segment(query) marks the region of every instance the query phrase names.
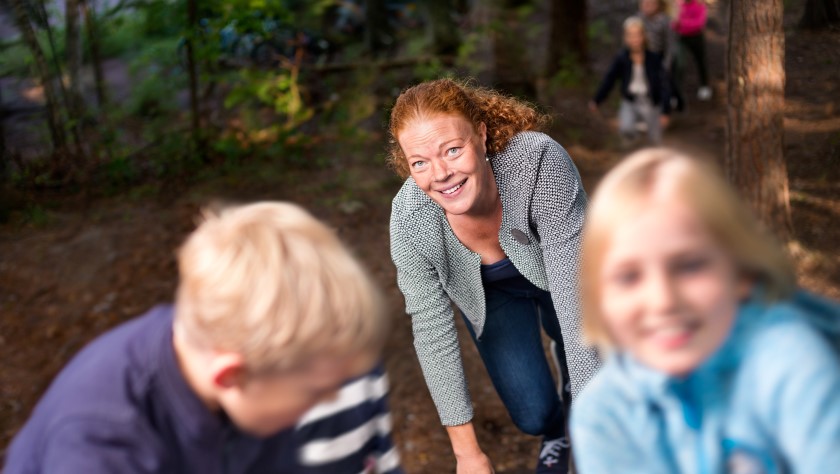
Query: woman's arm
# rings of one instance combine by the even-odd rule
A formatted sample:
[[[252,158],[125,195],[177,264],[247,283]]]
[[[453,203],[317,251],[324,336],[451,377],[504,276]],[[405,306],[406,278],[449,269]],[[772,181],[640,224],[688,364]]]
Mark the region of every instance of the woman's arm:
[[[419,237],[405,228],[402,216],[392,213],[390,232],[391,238],[391,255],[397,269],[398,285],[405,298],[407,314],[411,315],[415,349],[428,387],[442,422],[446,427],[460,467],[480,466],[482,457],[489,463],[479,447],[472,424],[473,410],[466,382],[451,302],[442,287],[439,276],[430,263],[416,250],[415,245]],[[457,472],[483,472],[465,470]],[[493,471],[485,470],[482,474]]]
[[[599,361],[594,350],[586,346],[583,342],[580,330],[580,320],[578,282],[578,271],[580,252],[580,243],[587,199],[576,168],[565,150],[555,140],[548,139],[534,152],[541,155],[533,178],[530,221],[539,236],[551,295],[560,324],[571,380],[573,396],[578,393],[599,367]]]

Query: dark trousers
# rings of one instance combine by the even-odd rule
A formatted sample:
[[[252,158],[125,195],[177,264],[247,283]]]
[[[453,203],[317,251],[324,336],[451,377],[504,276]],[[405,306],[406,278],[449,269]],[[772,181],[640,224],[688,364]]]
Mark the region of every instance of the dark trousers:
[[[698,71],[700,86],[708,86],[708,77],[704,35],[702,32],[697,34],[688,36],[680,36],[680,55],[678,69],[680,72],[678,80],[682,84],[682,71],[684,71],[686,63],[686,50],[693,57]]]
[[[559,322],[549,293],[534,286],[525,289],[520,285],[505,286],[499,282],[485,286],[487,313],[484,329],[480,338],[476,339],[472,326],[465,316],[464,319],[494,386],[516,426],[525,433],[543,436],[549,440],[566,436],[567,415],[571,400],[569,377]],[[563,396],[561,400],[544,351],[541,338],[541,326],[554,342],[554,355],[558,361],[562,378]],[[567,443],[561,454],[562,465],[568,465],[570,451]]]

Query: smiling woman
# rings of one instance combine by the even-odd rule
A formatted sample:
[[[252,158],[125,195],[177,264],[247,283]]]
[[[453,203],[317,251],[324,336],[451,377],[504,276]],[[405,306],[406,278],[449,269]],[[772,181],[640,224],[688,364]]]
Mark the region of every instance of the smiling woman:
[[[539,131],[549,119],[527,104],[492,91],[445,79],[415,85],[402,93],[391,112],[391,166],[407,180],[393,202],[390,230],[392,257],[397,268],[398,284],[405,297],[407,314],[411,315],[416,349],[429,388],[456,455],[458,473],[493,471],[491,461],[480,449],[472,423],[473,412],[461,361],[451,302],[458,306],[496,389],[516,425],[526,433],[544,437],[536,472],[567,473],[571,456],[565,428],[573,394],[579,391],[599,365],[595,353],[581,344],[577,290],[579,241],[586,199],[577,170],[563,147]],[[552,352],[561,380],[556,384],[542,349],[540,327],[552,339]]]

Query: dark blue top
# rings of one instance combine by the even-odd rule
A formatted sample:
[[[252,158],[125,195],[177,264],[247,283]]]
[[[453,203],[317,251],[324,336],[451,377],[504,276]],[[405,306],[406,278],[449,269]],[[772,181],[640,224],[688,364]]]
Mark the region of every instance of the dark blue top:
[[[98,338],[82,350],[58,375],[10,446],[4,474],[31,473],[196,473],[209,474],[338,472],[299,466],[296,455],[301,442],[292,428],[267,439],[257,439],[242,433],[223,415],[211,412],[192,391],[181,374],[172,342],[172,306],[159,306],[140,317],[121,325]],[[362,471],[358,465],[346,471]]]
[[[668,77],[664,68],[661,55],[645,49],[644,66],[645,74],[648,85],[648,95],[652,103],[656,105],[661,105],[663,114],[670,114],[670,87]],[[609,69],[605,75],[593,99],[598,104],[602,103],[608,96],[616,81],[620,80],[620,90],[623,98],[633,102],[635,98],[629,91],[629,86],[632,79],[633,64],[629,51],[625,48],[615,57]]]
[[[482,264],[480,268],[481,272],[482,281],[485,287],[492,287],[504,289],[521,290],[541,290],[525,278],[506,256],[505,258],[492,264]]]

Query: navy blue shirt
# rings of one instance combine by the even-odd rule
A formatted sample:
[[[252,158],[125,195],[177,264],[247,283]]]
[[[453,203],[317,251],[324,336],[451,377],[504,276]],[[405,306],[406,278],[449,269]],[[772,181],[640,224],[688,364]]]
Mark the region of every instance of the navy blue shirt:
[[[8,474],[37,473],[192,473],[213,474],[326,472],[298,465],[298,449],[304,443],[292,428],[268,438],[258,439],[240,432],[223,414],[211,412],[188,386],[179,369],[172,341],[172,306],[159,306],[140,317],[119,326],[89,344],[58,375],[10,446],[4,471]],[[328,472],[359,472],[363,469],[357,464]]]

